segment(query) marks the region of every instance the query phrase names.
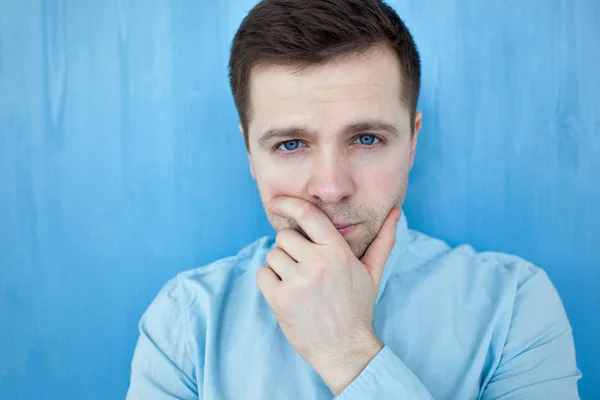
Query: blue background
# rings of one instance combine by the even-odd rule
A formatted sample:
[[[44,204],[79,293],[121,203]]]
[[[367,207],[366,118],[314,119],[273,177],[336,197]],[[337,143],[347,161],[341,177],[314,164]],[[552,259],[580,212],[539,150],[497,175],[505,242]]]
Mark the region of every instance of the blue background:
[[[127,0],[0,0],[0,397],[4,399],[117,399],[125,396],[139,317],[163,284],[177,273],[234,253],[257,237],[271,233],[249,171],[226,74],[229,46],[238,24],[255,2],[250,0],[207,1]],[[600,398],[600,265],[600,43],[600,2],[595,0],[500,1],[428,0],[391,1],[414,33],[423,57],[423,86],[420,108],[424,113],[424,123],[405,207],[410,226],[455,244],[469,242],[478,249],[513,252],[545,268],[562,297],[574,329],[579,365],[585,376],[580,384],[582,398]]]

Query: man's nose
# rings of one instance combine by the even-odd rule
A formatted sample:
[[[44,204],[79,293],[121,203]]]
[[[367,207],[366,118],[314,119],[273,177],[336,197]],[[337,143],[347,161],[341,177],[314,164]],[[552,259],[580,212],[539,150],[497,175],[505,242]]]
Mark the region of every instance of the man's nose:
[[[332,153],[316,155],[312,168],[310,181],[308,187],[309,195],[315,200],[330,204],[336,204],[352,196],[355,190],[355,185],[351,175],[351,166],[347,154]]]

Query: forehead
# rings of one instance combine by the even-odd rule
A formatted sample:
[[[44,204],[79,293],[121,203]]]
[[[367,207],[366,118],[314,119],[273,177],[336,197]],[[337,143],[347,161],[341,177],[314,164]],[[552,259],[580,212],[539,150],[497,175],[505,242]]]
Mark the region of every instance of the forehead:
[[[379,119],[391,123],[398,123],[408,111],[400,100],[401,90],[399,63],[394,52],[387,48],[375,48],[367,53],[341,58],[322,65],[313,66],[300,71],[294,66],[268,65],[253,69],[250,80],[250,92],[251,112],[249,128],[251,136],[269,129],[280,128],[292,125],[303,126],[320,131],[351,122],[356,119]]]

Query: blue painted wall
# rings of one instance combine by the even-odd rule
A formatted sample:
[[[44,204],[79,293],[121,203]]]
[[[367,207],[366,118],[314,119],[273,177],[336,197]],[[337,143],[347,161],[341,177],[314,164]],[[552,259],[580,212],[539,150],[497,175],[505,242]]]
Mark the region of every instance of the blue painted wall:
[[[119,399],[126,391],[138,319],[164,282],[179,272],[231,254],[258,237],[271,232],[249,173],[225,74],[230,41],[241,19],[254,4],[253,0],[208,1],[126,0],[0,0],[0,399]],[[424,59],[424,83],[421,105],[426,117],[405,209],[411,226],[456,244],[468,241],[481,250],[491,249],[516,253],[545,268],[560,292],[574,328],[579,364],[585,376],[580,385],[582,398],[599,398],[600,268],[600,91],[600,2],[593,0],[550,0],[542,2],[480,2],[453,0],[391,1],[414,32]]]

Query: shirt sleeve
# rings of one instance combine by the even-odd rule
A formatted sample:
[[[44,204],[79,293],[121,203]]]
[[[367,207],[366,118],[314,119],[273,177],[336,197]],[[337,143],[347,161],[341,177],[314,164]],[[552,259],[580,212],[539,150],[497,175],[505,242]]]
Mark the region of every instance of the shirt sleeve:
[[[433,399],[431,395],[418,379],[402,361],[399,357],[397,357],[389,347],[385,346],[367,366],[356,379],[352,381],[336,399],[341,400],[386,400],[397,399],[428,400]]]
[[[579,399],[577,381],[582,376],[576,365],[575,350],[571,327],[558,293],[543,270],[530,266],[524,273],[517,290],[510,327],[499,364],[486,387],[483,394],[482,400],[551,399],[570,400]]]
[[[139,336],[132,361],[130,385],[125,399],[130,400],[154,399],[152,400],[193,399],[198,400],[197,388],[194,377],[193,346],[193,341],[187,338],[190,334],[189,325],[189,313],[181,307],[178,292],[177,277],[164,287],[151,304],[142,317],[139,324]]]

